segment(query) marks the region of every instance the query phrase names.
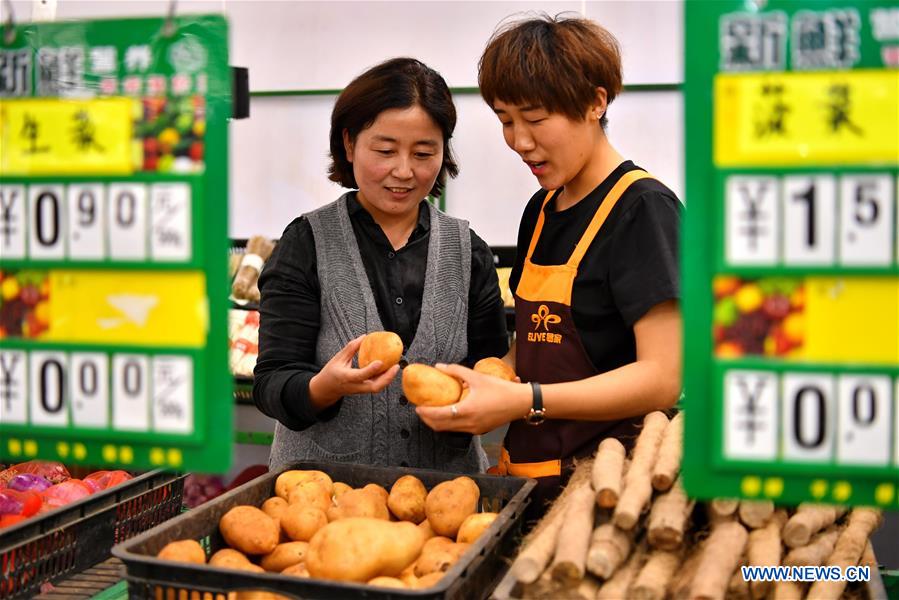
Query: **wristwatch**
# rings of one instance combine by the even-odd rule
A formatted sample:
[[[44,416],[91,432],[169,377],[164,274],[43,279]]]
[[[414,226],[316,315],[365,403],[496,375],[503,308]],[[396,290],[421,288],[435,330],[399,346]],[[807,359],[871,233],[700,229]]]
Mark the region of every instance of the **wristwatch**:
[[[539,382],[531,382],[530,384],[532,388],[533,396],[533,404],[528,414],[526,415],[525,420],[527,424],[535,426],[542,424],[546,419],[546,412],[543,405],[542,394]]]

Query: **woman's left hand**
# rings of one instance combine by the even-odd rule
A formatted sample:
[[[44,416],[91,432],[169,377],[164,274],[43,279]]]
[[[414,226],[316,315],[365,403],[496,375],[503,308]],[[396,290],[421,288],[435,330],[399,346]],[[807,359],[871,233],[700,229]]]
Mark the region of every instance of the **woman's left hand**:
[[[460,365],[451,365],[437,364],[436,368],[464,382],[468,388],[468,394],[464,399],[454,405],[438,407],[429,407],[421,406],[416,409],[417,415],[434,431],[459,431],[479,435],[490,431],[517,419],[524,417],[532,406],[531,390],[527,384],[516,383],[480,373]]]

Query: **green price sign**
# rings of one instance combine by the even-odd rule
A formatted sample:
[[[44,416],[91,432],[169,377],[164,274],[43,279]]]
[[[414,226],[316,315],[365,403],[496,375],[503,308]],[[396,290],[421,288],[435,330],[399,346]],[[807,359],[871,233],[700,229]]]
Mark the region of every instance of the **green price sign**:
[[[227,119],[231,116],[232,92],[228,55],[228,25],[222,16],[205,16],[45,23],[18,26],[0,41],[0,361],[0,461],[21,461],[38,458],[95,466],[114,465],[131,469],[166,468],[221,473],[231,463],[232,381],[227,366]]]
[[[687,212],[683,241],[686,418],[684,469],[687,491],[697,497],[738,497],[788,503],[811,501],[899,508],[899,110],[899,8],[891,1],[686,1],[685,6]]]

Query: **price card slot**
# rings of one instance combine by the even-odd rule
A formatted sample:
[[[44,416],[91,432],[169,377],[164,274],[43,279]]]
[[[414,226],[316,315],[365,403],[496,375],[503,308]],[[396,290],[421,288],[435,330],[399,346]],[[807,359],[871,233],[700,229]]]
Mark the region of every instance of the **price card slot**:
[[[892,260],[894,211],[896,210],[891,178],[885,175],[848,175],[841,177],[840,186],[841,220],[840,237],[840,263],[847,266],[889,266]]]
[[[69,423],[68,398],[66,383],[68,367],[68,360],[66,354],[61,352],[41,351],[30,352],[29,370],[30,374],[30,420],[32,424],[42,426],[67,427]]]
[[[149,362],[148,357],[134,354],[117,354],[113,356],[112,380],[113,400],[113,418],[114,428],[118,430],[148,431],[150,427],[149,418],[150,381]]]
[[[147,258],[147,189],[145,185],[137,184],[119,184],[109,185],[108,211],[110,258],[114,260],[143,260]]]
[[[37,259],[62,259],[65,255],[65,242],[66,214],[64,198],[64,189],[62,185],[36,185],[28,187],[29,217],[29,257]]]
[[[3,350],[0,353],[0,424],[28,424],[28,384],[27,377],[28,367],[27,363],[28,359],[25,351]]]
[[[777,415],[778,397],[778,382],[775,374],[758,371],[733,370],[728,372],[724,377],[725,419],[725,457],[736,460],[774,460],[777,455],[777,445],[778,423]]]
[[[726,213],[726,251],[727,261],[733,265],[773,266],[777,261],[779,252],[778,241],[780,234],[780,212],[778,202],[779,193],[777,180],[773,177],[733,176],[727,178],[725,195]]]
[[[722,380],[723,404],[723,456],[726,460],[745,461],[803,463],[823,463],[840,466],[899,467],[899,378],[875,374],[845,373],[840,374],[785,372],[781,374],[760,370],[736,368],[725,370]]]
[[[155,356],[152,361],[153,413],[154,430],[160,432],[188,434],[193,433],[193,363],[189,357],[173,356]]]
[[[885,466],[890,463],[890,432],[893,401],[891,383],[889,377],[844,375],[838,378],[838,430],[837,461],[842,464],[851,464]]]
[[[100,353],[91,353],[73,352],[71,356],[71,369],[69,377],[73,424],[80,427],[105,429],[109,427],[109,361],[107,355]]]
[[[26,206],[25,187],[18,185],[0,185],[0,259],[19,259],[24,258],[26,254],[27,210]]]
[[[191,196],[189,184],[181,183],[168,183],[150,185],[150,196],[152,227],[151,238],[151,254],[153,259],[159,261],[188,261],[191,257]]]
[[[835,260],[836,218],[836,182],[833,176],[823,175],[821,176],[788,176],[783,179],[784,251],[784,262],[789,265],[830,266]]]
[[[77,260],[99,260],[105,258],[106,206],[106,192],[104,186],[97,184],[71,184],[67,188],[69,224],[68,235],[69,258]]]

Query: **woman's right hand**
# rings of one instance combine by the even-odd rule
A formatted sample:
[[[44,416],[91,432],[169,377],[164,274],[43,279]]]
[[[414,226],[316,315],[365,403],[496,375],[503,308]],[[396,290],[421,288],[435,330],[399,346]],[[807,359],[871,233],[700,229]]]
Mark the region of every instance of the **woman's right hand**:
[[[376,393],[384,389],[396,375],[400,367],[395,365],[381,374],[382,362],[377,360],[363,368],[354,368],[352,362],[365,335],[353,339],[343,348],[309,381],[309,395],[312,402],[319,411],[332,405],[346,395],[366,393]]]

